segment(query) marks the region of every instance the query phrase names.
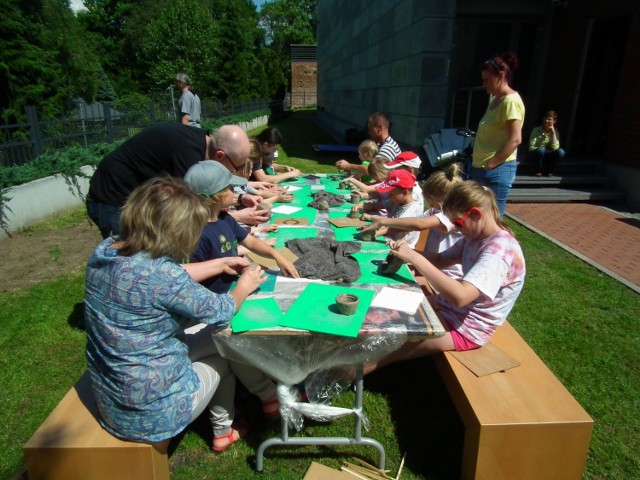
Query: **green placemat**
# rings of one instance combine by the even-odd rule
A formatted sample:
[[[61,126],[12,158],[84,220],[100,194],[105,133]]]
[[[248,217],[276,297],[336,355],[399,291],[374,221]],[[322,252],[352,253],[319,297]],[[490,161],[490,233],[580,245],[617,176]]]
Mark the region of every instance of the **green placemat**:
[[[316,238],[318,234],[318,228],[307,228],[303,227],[301,228],[279,228],[277,232],[270,233],[268,238],[276,238],[276,248],[285,246],[285,242],[292,239],[312,238]]]
[[[317,332],[352,337],[357,337],[368,308],[375,294],[375,290],[353,288],[315,283],[310,283],[288,310],[280,322],[280,326],[296,328]],[[360,300],[355,314],[351,316],[339,315],[335,302],[335,297],[343,293],[350,293],[358,296]]]
[[[388,248],[387,247],[384,237],[379,237],[374,241],[363,241],[359,239],[357,235],[358,231],[356,227],[348,227],[336,228],[332,226],[334,231],[335,239],[338,241],[356,241],[362,243],[362,250],[376,250]]]
[[[231,324],[233,333],[237,333],[264,328],[277,327],[283,316],[282,312],[273,298],[264,298],[262,299],[251,299],[244,301],[240,309],[233,318]]]
[[[415,280],[405,263],[397,272],[389,276],[381,275],[377,273],[378,266],[384,261],[388,253],[386,252],[378,252],[376,253],[356,253],[351,255],[357,260],[361,270],[361,275],[353,284],[415,284]]]

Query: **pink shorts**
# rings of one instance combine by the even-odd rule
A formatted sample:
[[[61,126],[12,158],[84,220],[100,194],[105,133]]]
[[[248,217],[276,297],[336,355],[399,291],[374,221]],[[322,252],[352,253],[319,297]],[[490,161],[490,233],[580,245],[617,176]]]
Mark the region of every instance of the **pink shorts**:
[[[449,334],[451,334],[454,345],[456,351],[463,351],[476,349],[481,347],[480,346],[469,340],[465,337],[461,335],[458,331],[454,330],[450,330]]]

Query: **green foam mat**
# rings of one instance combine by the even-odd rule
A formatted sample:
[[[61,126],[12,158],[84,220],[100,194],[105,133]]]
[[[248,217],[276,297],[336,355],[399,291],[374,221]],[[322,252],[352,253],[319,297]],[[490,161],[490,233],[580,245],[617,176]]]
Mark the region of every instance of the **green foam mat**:
[[[371,253],[356,253],[351,255],[357,260],[361,270],[361,276],[353,284],[415,284],[415,280],[405,263],[397,272],[391,275],[385,276],[377,273],[378,266],[382,263],[389,252],[373,252]]]
[[[281,320],[279,325],[289,327],[330,334],[351,337],[357,337],[370,304],[375,294],[374,290],[330,285],[315,283],[310,283],[292,305]],[[335,300],[336,296],[344,293],[350,293],[358,296],[360,300],[355,314],[350,316],[342,315],[338,312]]]

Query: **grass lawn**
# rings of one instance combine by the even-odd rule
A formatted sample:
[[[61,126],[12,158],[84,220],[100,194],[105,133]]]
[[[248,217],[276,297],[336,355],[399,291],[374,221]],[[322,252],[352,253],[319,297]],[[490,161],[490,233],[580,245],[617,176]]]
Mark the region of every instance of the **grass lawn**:
[[[527,229],[511,222],[526,255],[528,271],[525,287],[509,319],[513,325],[595,420],[585,479],[640,479],[640,295]],[[0,478],[9,478],[23,467],[22,446],[84,370],[84,332],[82,328],[83,276],[82,272],[22,289],[0,293],[0,379],[4,394],[0,418]],[[403,454],[407,454],[402,479],[458,479],[461,456],[463,428],[430,358],[384,368],[365,379],[365,411],[372,429],[364,434],[380,441],[386,448],[388,467],[395,476]],[[267,450],[264,473],[254,472],[255,447],[264,439],[279,433],[279,427],[261,421],[256,400],[240,394],[240,406],[254,428],[249,438],[219,455],[208,450],[211,434],[206,418],[198,419],[173,446],[170,462],[173,479],[301,479],[313,460],[335,467],[356,455],[371,463],[377,462],[376,452],[370,447],[298,447],[287,449],[278,447]],[[308,172],[319,171],[330,172],[337,156],[314,153],[310,144],[334,142],[310,122],[313,112],[301,111],[275,125],[283,132],[284,141],[280,161]],[[313,436],[350,435],[352,425],[348,418],[327,424],[307,422],[305,433]],[[350,390],[334,400],[334,405],[348,406],[354,397]]]

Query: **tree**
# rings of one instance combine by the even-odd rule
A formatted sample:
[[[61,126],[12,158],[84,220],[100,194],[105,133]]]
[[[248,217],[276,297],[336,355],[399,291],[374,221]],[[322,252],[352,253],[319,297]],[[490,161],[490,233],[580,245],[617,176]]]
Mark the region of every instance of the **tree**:
[[[11,124],[25,120],[24,107],[28,105],[36,105],[41,118],[50,119],[60,115],[71,105],[74,97],[80,95],[89,100],[93,99],[96,87],[97,60],[91,51],[86,49],[81,30],[66,0],[35,0],[16,2],[1,2],[0,7],[0,47],[3,57],[0,67],[2,92],[0,98],[3,119]]]
[[[258,48],[262,39],[261,33],[258,29],[258,17],[255,6],[251,0],[212,0],[213,18],[220,31],[220,47],[217,52],[220,66],[220,73],[219,98],[252,98],[269,96],[269,88],[263,63],[258,57]]]
[[[220,76],[219,72],[220,64],[217,53],[220,48],[219,35],[219,28],[214,24],[210,10],[199,0],[169,0],[164,2],[164,6],[159,16],[151,20],[143,31],[140,49],[136,57],[138,64],[147,74],[139,80],[143,91],[164,90],[175,83],[175,74],[182,71],[188,73],[200,91],[208,96],[214,96],[219,92]]]
[[[264,60],[270,59],[267,63],[267,74],[273,79],[275,90],[282,89],[290,90],[291,67],[290,44],[316,44],[317,16],[317,0],[270,0],[263,4],[260,14],[260,24],[265,32],[265,47],[261,55]]]

